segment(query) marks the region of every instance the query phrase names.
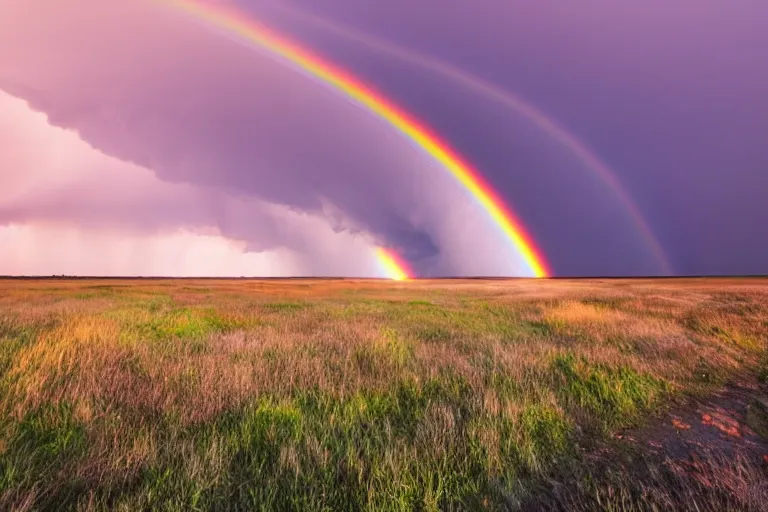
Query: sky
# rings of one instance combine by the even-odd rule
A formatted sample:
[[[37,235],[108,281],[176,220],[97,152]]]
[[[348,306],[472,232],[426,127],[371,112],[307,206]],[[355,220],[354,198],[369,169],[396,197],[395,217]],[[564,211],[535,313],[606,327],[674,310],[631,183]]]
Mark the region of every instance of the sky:
[[[172,1],[0,0],[0,274],[277,276],[322,275],[387,277],[376,259],[376,247],[391,248],[420,276],[477,275],[528,276],[532,270],[478,199],[423,148],[335,88],[214,23],[190,17]],[[339,68],[415,119],[476,170],[518,220],[554,275],[768,274],[768,31],[768,4],[758,0],[722,0],[534,2],[491,0],[391,0],[385,3],[342,0],[194,0],[214,7],[223,3]]]

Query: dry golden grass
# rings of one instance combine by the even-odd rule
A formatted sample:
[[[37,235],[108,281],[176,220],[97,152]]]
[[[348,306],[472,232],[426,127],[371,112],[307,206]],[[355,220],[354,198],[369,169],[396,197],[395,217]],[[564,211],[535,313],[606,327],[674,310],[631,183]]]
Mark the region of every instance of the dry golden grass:
[[[24,510],[66,504],[65,508],[88,510],[111,508],[219,509],[258,503],[267,508],[446,508],[483,502],[503,504],[519,483],[532,480],[562,457],[576,457],[570,448],[581,431],[595,436],[642,421],[643,415],[676,394],[705,393],[758,367],[768,342],[768,281],[728,279],[681,280],[481,281],[247,280],[0,280],[0,474],[0,508]],[[280,491],[244,491],[247,478]]]

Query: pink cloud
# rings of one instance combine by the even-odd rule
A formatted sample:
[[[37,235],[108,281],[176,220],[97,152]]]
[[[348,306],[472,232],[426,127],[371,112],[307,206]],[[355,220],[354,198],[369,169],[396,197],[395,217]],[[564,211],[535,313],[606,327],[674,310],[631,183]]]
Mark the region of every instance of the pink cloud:
[[[361,235],[334,231],[326,219],[293,211],[284,207],[188,184],[163,182],[149,170],[105,155],[86,144],[73,132],[50,126],[43,115],[33,111],[22,101],[0,92],[0,130],[7,134],[0,156],[0,237],[0,274],[190,275],[377,275],[371,240]],[[247,252],[249,238],[259,239],[272,249],[257,253]],[[238,240],[222,235],[220,224],[225,223],[228,216],[235,220],[229,223],[230,233],[241,231],[243,239]],[[300,252],[315,254],[316,258],[304,258]],[[245,218],[248,225],[236,225]]]
[[[230,239],[243,241],[252,252],[287,247],[300,256],[302,273],[373,273],[368,252],[374,242],[413,250],[414,258],[424,258],[435,273],[514,274],[527,272],[518,255],[475,202],[448,174],[377,118],[327,88],[264,55],[221,36],[152,1],[106,2],[99,0],[64,0],[52,3],[39,0],[13,0],[0,7],[0,88],[29,102],[33,109],[46,113],[48,123],[69,130],[56,136],[37,128],[24,132],[23,121],[10,120],[9,129],[29,139],[18,143],[16,158],[41,158],[30,163],[9,165],[3,179],[14,185],[0,194],[0,223],[59,222],[89,230],[118,230],[131,236],[157,236],[183,229],[198,233],[203,227]]]

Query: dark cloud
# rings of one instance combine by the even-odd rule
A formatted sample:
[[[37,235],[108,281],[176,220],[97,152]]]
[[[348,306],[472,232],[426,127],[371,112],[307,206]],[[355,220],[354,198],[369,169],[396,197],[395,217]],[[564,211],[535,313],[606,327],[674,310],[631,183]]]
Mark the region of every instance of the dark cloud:
[[[417,175],[430,167],[422,156],[376,118],[327,89],[259,53],[232,43],[178,15],[138,17],[146,8],[123,8],[101,12],[94,25],[82,26],[77,13],[62,18],[50,11],[47,25],[39,20],[38,12],[31,7],[18,24],[38,23],[55,29],[46,41],[32,41],[30,31],[19,29],[5,35],[0,51],[9,64],[0,80],[0,87],[26,98],[35,108],[44,110],[53,124],[77,130],[81,137],[105,153],[155,171],[162,179],[220,188],[230,193],[282,204],[299,211],[323,214],[323,203],[329,203],[342,212],[348,229],[371,233],[387,244],[405,248],[416,258],[435,255],[438,249],[428,230],[430,205],[422,203]],[[221,227],[236,235],[243,234],[243,221],[219,212]],[[67,37],[71,31],[78,31],[77,44],[60,44],[56,36]],[[119,13],[121,29],[108,33],[99,26],[116,22]],[[420,212],[425,224],[417,225],[409,217]],[[251,247],[259,248],[260,238],[247,238]],[[75,52],[81,44],[93,48],[86,53]],[[215,201],[200,208],[217,208]],[[79,1],[80,8],[93,2]]]
[[[192,184],[230,198],[222,205],[211,192],[201,199],[200,209],[228,234],[245,239],[255,251],[285,238],[279,225],[233,207],[231,201],[259,201],[322,217],[337,230],[368,234],[406,255],[422,273],[507,273],[521,266],[482,211],[437,166],[382,122],[327,88],[264,55],[148,2],[109,4],[92,0],[68,0],[52,5],[18,0],[4,4],[0,19],[0,88],[26,99],[58,125],[77,130],[84,140],[106,153],[154,171],[164,181]],[[421,0],[379,2],[291,0],[293,4],[447,62],[522,96],[563,124],[606,161],[635,198],[679,273],[767,273],[768,238],[755,235],[768,220],[763,196],[768,187],[768,156],[763,134],[768,133],[768,38],[759,20],[768,20],[768,8],[763,3],[740,0],[727,7],[715,0],[653,1],[629,5],[600,0],[558,5],[524,2]],[[478,167],[515,210],[560,274],[637,274],[658,272],[660,267],[623,204],[572,155],[512,113],[429,72],[269,14],[262,1],[240,0],[241,4],[355,72],[429,124]],[[174,213],[148,209],[138,216],[173,219]],[[287,243],[308,251],[298,236]]]
[[[335,232],[323,217],[294,210],[242,194],[236,195],[220,188],[161,181],[152,171],[106,155],[92,148],[72,132],[51,126],[41,114],[31,111],[23,101],[0,92],[0,129],[6,136],[0,159],[0,237],[3,241],[0,262],[5,273],[48,273],[52,269],[90,273],[102,268],[108,273],[184,273],[184,269],[196,273],[224,275],[237,269],[248,275],[369,275],[376,272],[371,236]],[[59,250],[67,252],[66,262],[39,255],[54,253]],[[173,267],[173,254],[189,263],[186,267]],[[158,263],[142,257],[142,249],[155,253]],[[112,264],[101,261],[105,253],[116,260]],[[119,256],[121,246],[133,255]],[[70,244],[72,239],[83,239],[83,244]],[[300,258],[304,254],[312,254],[314,258]],[[186,254],[194,246],[195,254]],[[211,248],[200,248],[210,242]],[[89,262],[95,266],[87,271]]]
[[[768,190],[768,146],[763,142],[768,129],[768,33],[761,28],[768,22],[768,3],[750,0],[726,3],[716,0],[649,1],[632,3],[595,0],[568,3],[422,0],[363,3],[352,0],[284,0],[288,4],[443,61],[522,96],[561,123],[606,161],[635,199],[679,273],[767,273],[768,238],[753,235],[768,220],[763,191]],[[390,65],[372,61],[351,45],[321,30],[294,32],[353,68],[427,119],[468,154],[519,211],[561,273],[643,273],[655,269],[647,253],[622,238],[622,233],[633,229],[605,196],[595,195],[588,176],[563,160],[555,167],[541,152],[557,152],[555,145],[535,143],[526,155],[468,132],[456,108],[435,108],[435,85],[415,87],[416,80],[428,84],[429,76],[407,80],[407,67],[397,74]],[[294,21],[267,6],[276,2],[239,0],[286,30],[291,30]],[[472,114],[500,130],[510,122],[493,123],[493,117],[505,117],[498,108],[467,98],[460,105],[468,109],[495,109],[493,115]],[[526,167],[526,171],[510,172],[510,162]],[[514,136],[531,139],[522,128]],[[541,206],[545,198],[552,208]]]

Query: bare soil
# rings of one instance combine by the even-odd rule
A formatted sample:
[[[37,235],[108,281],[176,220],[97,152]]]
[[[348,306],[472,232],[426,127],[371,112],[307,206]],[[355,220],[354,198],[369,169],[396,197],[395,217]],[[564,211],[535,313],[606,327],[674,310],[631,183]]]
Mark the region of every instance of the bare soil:
[[[628,512],[639,511],[738,511],[757,512],[768,511],[768,385],[747,377],[706,396],[670,403],[666,410],[640,428],[630,429],[616,433],[611,441],[589,448],[577,466],[570,465],[552,477],[547,487],[528,490],[530,498],[511,503],[516,510],[599,510]]]
[[[702,398],[690,399],[688,403],[672,408],[657,423],[637,431],[618,434],[619,438],[629,443],[634,443],[650,454],[681,460],[695,459],[702,450],[717,452],[728,457],[744,456],[759,464],[768,464],[768,439],[759,435],[752,429],[761,424],[768,411],[768,390],[765,385],[754,382],[742,382],[728,386],[716,393]]]

